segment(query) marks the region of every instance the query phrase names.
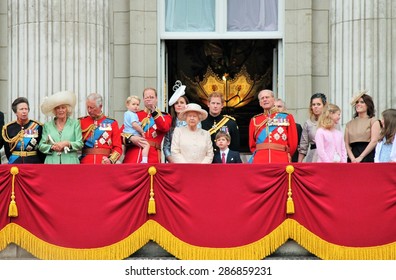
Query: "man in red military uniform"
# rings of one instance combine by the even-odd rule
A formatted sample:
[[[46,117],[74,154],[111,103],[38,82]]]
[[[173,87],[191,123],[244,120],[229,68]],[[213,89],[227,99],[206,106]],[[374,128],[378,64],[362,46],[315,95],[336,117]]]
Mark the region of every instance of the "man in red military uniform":
[[[249,127],[249,143],[250,149],[253,154],[249,161],[251,163],[268,163],[291,162],[291,155],[293,155],[297,148],[298,140],[298,136],[295,121],[292,115],[285,112],[280,112],[275,106],[275,100],[273,92],[270,90],[261,90],[258,95],[260,106],[264,109],[264,113],[255,116],[251,119]]]
[[[145,139],[149,142],[150,146],[148,157],[148,163],[157,163],[161,162],[161,144],[164,137],[171,127],[172,119],[170,115],[164,112],[161,112],[157,107],[157,102],[158,102],[156,89],[151,88],[146,88],[143,92],[143,100],[145,109],[137,112],[138,117],[145,134]],[[139,139],[135,136],[131,136],[127,138],[127,136],[123,135],[123,140],[126,149],[123,163],[140,163],[142,159],[141,156],[141,147],[139,143]]]
[[[80,162],[84,164],[115,164],[122,154],[122,146],[120,132],[118,124],[116,120],[105,116],[102,112],[102,96],[96,93],[92,93],[87,96],[86,104],[88,116],[80,118],[80,122],[81,126],[84,145],[82,151]]]

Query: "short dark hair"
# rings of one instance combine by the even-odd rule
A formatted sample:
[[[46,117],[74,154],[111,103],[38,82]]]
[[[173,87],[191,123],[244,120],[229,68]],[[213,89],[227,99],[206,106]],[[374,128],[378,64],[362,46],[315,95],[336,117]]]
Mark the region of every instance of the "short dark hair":
[[[320,98],[322,101],[323,105],[326,105],[327,103],[327,98],[325,94],[321,93],[316,93],[312,95],[310,99],[311,104],[312,102],[312,100],[316,98]]]
[[[15,114],[17,111],[17,105],[21,104],[22,103],[26,103],[28,107],[29,112],[30,110],[30,108],[29,103],[27,98],[23,97],[19,97],[15,99],[12,104],[12,110]]]

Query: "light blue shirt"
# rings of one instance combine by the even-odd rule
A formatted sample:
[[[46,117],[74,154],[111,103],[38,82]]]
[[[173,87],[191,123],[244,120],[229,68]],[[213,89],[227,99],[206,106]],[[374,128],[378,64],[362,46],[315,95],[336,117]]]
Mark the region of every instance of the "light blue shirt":
[[[124,114],[124,127],[123,131],[124,133],[128,133],[134,135],[141,136],[139,132],[138,132],[132,127],[132,123],[135,122],[141,125],[141,124],[138,117],[136,113],[131,111],[126,111]]]

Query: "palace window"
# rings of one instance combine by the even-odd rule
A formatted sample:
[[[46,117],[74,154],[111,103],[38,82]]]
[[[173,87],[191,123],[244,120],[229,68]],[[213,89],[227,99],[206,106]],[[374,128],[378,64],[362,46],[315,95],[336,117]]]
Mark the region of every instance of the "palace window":
[[[278,0],[206,0],[166,0],[164,9],[165,11],[163,33],[174,32],[213,32],[217,33],[238,32],[273,32],[279,31],[278,11],[279,9]]]

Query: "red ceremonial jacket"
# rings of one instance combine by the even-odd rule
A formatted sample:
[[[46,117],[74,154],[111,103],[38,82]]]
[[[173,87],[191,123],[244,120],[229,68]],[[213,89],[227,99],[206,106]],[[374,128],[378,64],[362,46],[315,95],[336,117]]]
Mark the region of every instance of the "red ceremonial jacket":
[[[297,148],[298,142],[298,137],[297,130],[294,118],[292,115],[285,112],[278,112],[276,108],[274,108],[269,111],[255,116],[251,119],[249,127],[249,143],[250,149],[253,154],[249,162],[254,163],[266,163],[287,162],[291,162],[291,155],[293,155]]]
[[[101,164],[103,157],[108,157],[112,163],[116,163],[122,154],[121,134],[118,123],[115,119],[109,118],[103,115],[100,119],[96,120],[89,116],[80,118],[80,122],[82,131],[82,135],[84,144],[82,152],[81,163]]]
[[[172,123],[172,119],[170,115],[157,109],[155,112],[151,113],[146,110],[142,110],[137,113],[139,120],[144,131],[146,140],[149,142],[150,146],[148,157],[148,163],[157,163],[161,162],[161,146],[163,138],[170,129]],[[139,163],[141,160],[141,148],[130,143],[127,136],[123,135],[123,141],[126,148],[123,163]]]

